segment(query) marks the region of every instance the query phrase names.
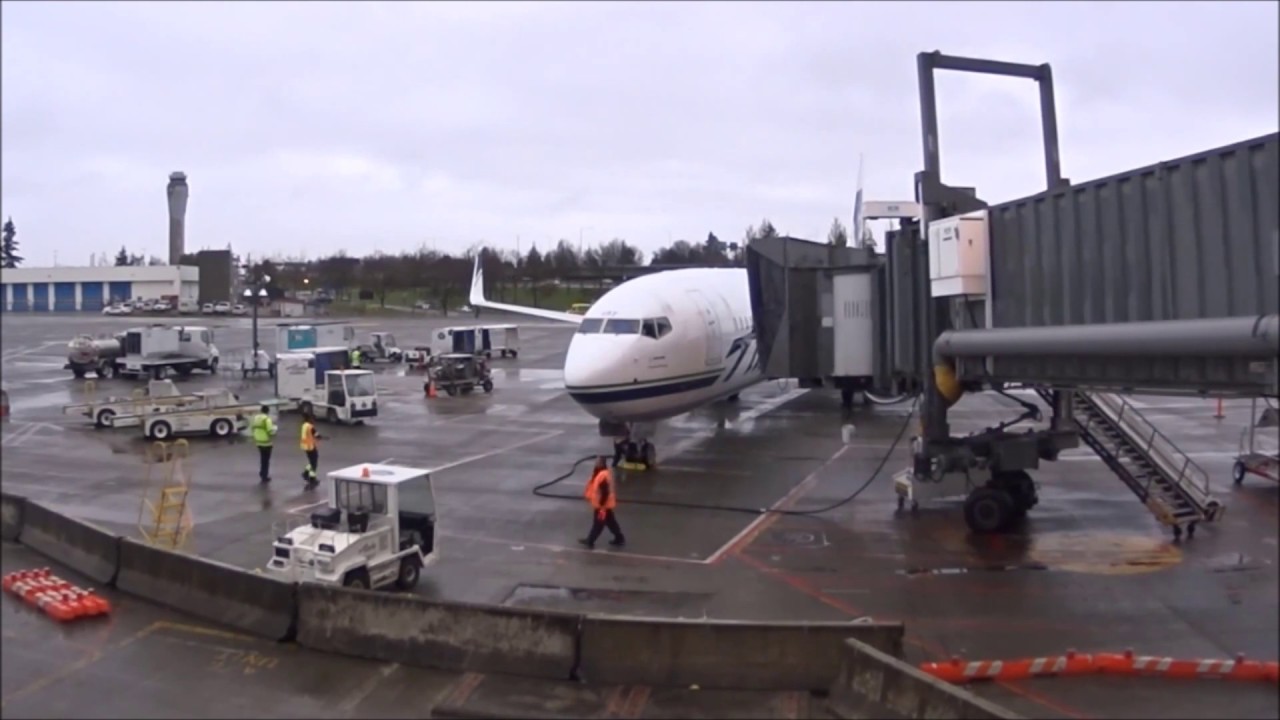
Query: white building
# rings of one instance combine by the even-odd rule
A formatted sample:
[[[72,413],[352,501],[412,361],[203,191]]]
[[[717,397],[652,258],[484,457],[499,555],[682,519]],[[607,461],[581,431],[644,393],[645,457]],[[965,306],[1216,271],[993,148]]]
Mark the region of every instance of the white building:
[[[176,296],[179,300],[198,301],[199,268],[192,266],[109,266],[105,267],[61,267],[0,269],[0,283],[3,289],[2,308],[6,311],[64,312],[85,311],[100,311],[105,305],[130,299],[156,299],[166,296]]]

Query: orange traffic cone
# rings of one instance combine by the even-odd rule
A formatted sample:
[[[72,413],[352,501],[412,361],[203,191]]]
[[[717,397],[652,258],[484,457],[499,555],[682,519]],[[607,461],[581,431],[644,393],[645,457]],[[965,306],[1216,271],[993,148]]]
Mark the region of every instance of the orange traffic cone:
[[[426,386],[426,394],[429,399],[434,399],[438,397],[438,394],[433,379],[428,379]]]

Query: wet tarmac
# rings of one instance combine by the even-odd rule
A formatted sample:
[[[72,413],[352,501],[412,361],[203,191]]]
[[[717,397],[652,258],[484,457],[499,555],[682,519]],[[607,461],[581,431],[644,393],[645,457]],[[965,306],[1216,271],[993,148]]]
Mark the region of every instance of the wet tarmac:
[[[912,661],[959,655],[977,659],[1133,649],[1144,654],[1216,658],[1241,653],[1274,660],[1280,633],[1277,560],[1279,486],[1254,477],[1233,488],[1228,472],[1249,407],[1227,402],[1225,419],[1215,420],[1212,400],[1143,398],[1148,417],[1212,474],[1229,511],[1217,527],[1203,526],[1192,541],[1176,544],[1117,478],[1083,449],[1037,472],[1041,500],[1021,533],[1000,538],[971,538],[963,524],[959,501],[923,504],[917,512],[897,513],[889,475],[908,460],[907,441],[900,444],[881,476],[853,501],[821,515],[797,517],[651,506],[638,501],[803,509],[836,504],[864,483],[889,449],[908,408],[859,408],[851,418],[856,430],[845,443],[837,397],[769,382],[743,393],[740,402],[710,407],[663,424],[658,443],[661,471],[631,474],[621,482],[619,518],[629,539],[627,549],[587,551],[576,545],[591,521],[580,493],[587,467],[556,488],[573,499],[536,498],[530,489],[570,470],[576,458],[612,449],[561,388],[560,369],[570,332],[559,325],[522,322],[519,360],[496,360],[494,393],[426,400],[421,378],[399,366],[378,367],[381,416],[364,427],[322,427],[321,471],[372,460],[432,468],[440,520],[439,559],[418,590],[436,598],[619,614],[744,619],[845,619],[862,616],[906,621]],[[3,436],[3,487],[134,537],[149,469],[141,459],[146,444],[137,430],[95,431],[84,418],[62,416],[61,405],[78,400],[81,384],[62,369],[64,344],[73,333],[125,328],[138,322],[82,316],[4,316],[3,377],[14,410]],[[271,535],[302,521],[323,499],[302,489],[297,419],[283,418],[269,487],[256,482],[256,453],[249,443],[191,439],[195,551],[248,569],[264,565]],[[1071,678],[982,686],[980,694],[1035,717],[1277,717],[1280,706],[1273,686],[1146,679]],[[966,396],[951,413],[956,433],[992,425],[1016,412],[1005,398]],[[391,330],[403,346],[430,343],[433,328],[466,320],[365,318],[357,331]],[[248,399],[269,395],[270,381],[227,375],[183,380],[184,387],[228,386]],[[250,345],[248,319],[213,320],[224,355]],[[98,394],[126,394],[139,383],[102,380]]]

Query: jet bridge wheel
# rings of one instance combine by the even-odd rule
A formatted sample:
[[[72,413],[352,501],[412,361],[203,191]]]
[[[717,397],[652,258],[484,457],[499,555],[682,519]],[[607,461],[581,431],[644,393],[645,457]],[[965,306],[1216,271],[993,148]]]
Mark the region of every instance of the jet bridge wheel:
[[[1029,473],[1023,470],[995,472],[988,486],[1008,493],[1013,503],[1013,508],[1016,514],[1020,516],[1025,514],[1038,503],[1038,497],[1035,485]]]
[[[967,525],[972,532],[987,534],[1000,532],[1008,528],[1017,517],[1015,501],[1009,492],[998,488],[985,486],[977,488],[970,493],[964,504],[964,513]]]

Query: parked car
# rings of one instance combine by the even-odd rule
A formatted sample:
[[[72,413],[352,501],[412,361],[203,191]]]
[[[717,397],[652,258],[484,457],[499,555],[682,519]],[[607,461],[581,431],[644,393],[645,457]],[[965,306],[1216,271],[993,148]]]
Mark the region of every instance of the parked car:
[[[231,313],[234,315],[245,315],[247,312],[247,308],[242,304],[238,303],[232,306]]]
[[[430,310],[430,303],[426,301],[421,301],[421,300],[414,303],[414,309],[419,310],[425,311]]]
[[[215,304],[213,312],[216,314],[227,314],[231,312],[231,304],[226,301],[221,301]]]
[[[193,314],[199,312],[199,304],[193,300],[180,300],[178,304],[178,311],[182,314]]]
[[[132,313],[132,308],[126,305],[109,305],[103,308],[102,313],[105,315],[119,316],[117,315],[127,315]]]
[[[168,301],[162,300],[158,300],[152,306],[151,311],[158,313],[163,313],[168,312],[172,309]]]
[[[215,311],[215,307],[213,303],[204,303],[201,307],[201,314],[213,314]]]

